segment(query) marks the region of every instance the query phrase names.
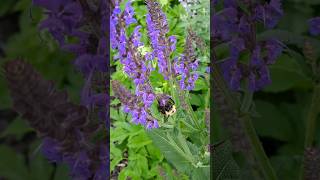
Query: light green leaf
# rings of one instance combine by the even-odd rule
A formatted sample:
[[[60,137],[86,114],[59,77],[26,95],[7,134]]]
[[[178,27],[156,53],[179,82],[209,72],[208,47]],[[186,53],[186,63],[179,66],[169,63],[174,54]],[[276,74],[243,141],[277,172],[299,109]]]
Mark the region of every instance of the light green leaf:
[[[240,172],[238,165],[236,163],[232,157],[231,145],[230,142],[222,142],[224,143],[218,145],[214,147],[213,152],[213,179],[218,180],[226,180],[224,179],[233,180],[239,180]]]
[[[194,161],[195,159],[192,154],[190,157],[190,151],[187,146],[181,147],[180,143],[178,139],[173,136],[172,133],[162,131],[158,129],[154,129],[148,132],[148,133],[151,138],[152,139],[154,144],[159,148],[164,155],[167,160],[172,164],[180,171],[185,173],[190,174],[195,166],[194,166],[196,162]],[[185,140],[180,140],[180,141],[184,141]],[[185,144],[184,142],[181,144]]]
[[[27,123],[27,122],[19,117],[14,120],[14,121],[10,123],[6,129],[2,132],[0,137],[8,136],[9,135],[13,135],[17,137],[17,139],[21,139],[25,133],[33,131],[33,130]]]
[[[276,92],[285,91],[289,89],[297,87],[302,88],[308,88],[313,85],[312,84],[312,79],[306,75],[305,75],[300,66],[293,58],[289,58],[288,56],[284,55],[277,60],[277,61],[274,65],[270,66],[270,71],[272,82],[271,84],[266,87],[263,91],[268,92]]]

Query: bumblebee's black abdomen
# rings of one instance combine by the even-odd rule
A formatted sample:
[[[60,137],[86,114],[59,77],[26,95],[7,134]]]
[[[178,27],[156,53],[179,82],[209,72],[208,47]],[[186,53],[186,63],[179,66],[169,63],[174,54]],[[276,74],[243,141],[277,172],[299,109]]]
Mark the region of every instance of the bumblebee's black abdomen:
[[[167,113],[171,111],[174,107],[175,102],[169,97],[170,98],[167,98],[164,102],[163,100],[161,104],[160,100],[158,100],[158,108],[159,112],[165,115],[167,115]]]
[[[165,114],[165,110],[166,111],[164,107],[158,106],[158,111],[163,114]]]
[[[173,104],[167,104],[164,108],[166,112],[167,110],[167,112],[171,110],[173,106]]]

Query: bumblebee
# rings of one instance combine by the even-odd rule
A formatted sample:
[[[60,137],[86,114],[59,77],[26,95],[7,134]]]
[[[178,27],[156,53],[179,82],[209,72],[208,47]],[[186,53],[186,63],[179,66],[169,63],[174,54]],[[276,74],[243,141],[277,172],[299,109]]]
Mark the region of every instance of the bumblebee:
[[[158,104],[158,108],[159,112],[163,114],[164,116],[165,114],[165,118],[169,118],[168,117],[173,115],[176,111],[175,103],[173,99],[170,96],[163,94],[159,95],[157,97]]]

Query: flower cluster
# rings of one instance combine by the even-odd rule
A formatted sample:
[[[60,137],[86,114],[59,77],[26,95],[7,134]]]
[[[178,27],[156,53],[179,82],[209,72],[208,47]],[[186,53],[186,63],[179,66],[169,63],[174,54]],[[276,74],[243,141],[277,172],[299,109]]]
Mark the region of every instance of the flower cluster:
[[[108,178],[108,173],[106,165],[108,152],[105,148],[107,146],[105,137],[95,144],[89,140],[97,133],[96,131],[100,125],[93,122],[88,119],[88,111],[86,107],[72,103],[68,99],[67,93],[62,91],[58,91],[53,87],[53,83],[44,79],[30,64],[20,60],[12,60],[4,65],[5,75],[13,102],[13,107],[24,119],[28,120],[29,124],[35,129],[40,137],[43,137],[42,152],[50,161],[59,163],[63,162],[68,164],[71,170],[71,176],[75,179],[88,179],[92,178],[98,180]],[[103,171],[100,170],[102,167]]]
[[[135,26],[133,33],[129,36],[127,35],[126,28],[132,24],[134,24],[138,21],[134,18],[134,11],[131,5],[131,1],[128,1],[123,12],[119,9],[119,5],[117,3],[114,9],[112,14],[110,24],[111,40],[112,48],[118,50],[119,54],[118,57],[120,61],[123,65],[123,69],[126,74],[131,78],[136,86],[136,91],[135,96],[140,98],[137,100],[136,105],[127,105],[127,101],[121,101],[125,106],[124,111],[132,115],[132,121],[137,124],[141,124],[149,128],[157,128],[158,126],[156,120],[148,117],[150,116],[147,111],[150,107],[155,99],[155,95],[149,82],[149,78],[150,74],[153,69],[151,65],[151,61],[153,58],[153,54],[151,53],[142,54],[139,49],[144,44],[140,41],[141,35],[140,31],[141,26]],[[114,88],[120,88],[118,85]]]
[[[46,9],[47,18],[39,24],[40,29],[47,29],[59,43],[62,49],[72,52],[77,56],[74,62],[75,67],[84,75],[86,83],[83,89],[82,104],[88,107],[93,107],[97,104],[92,104],[97,97],[101,97],[101,101],[106,102],[107,92],[101,92],[105,95],[98,94],[106,88],[106,82],[100,82],[103,84],[93,84],[92,82],[96,79],[103,77],[107,71],[108,63],[105,59],[108,53],[106,34],[107,30],[105,21],[106,21],[107,3],[105,0],[101,0],[96,5],[97,9],[83,0],[79,1],[69,0],[65,1],[60,0],[52,2],[48,0],[33,0],[34,5],[40,6]],[[67,41],[67,37],[72,37],[78,39],[78,43],[70,43]],[[106,107],[102,110],[100,107],[102,119],[106,120]],[[85,32],[84,27],[93,27],[86,31]]]
[[[320,17],[315,17],[310,19],[309,18],[308,24],[309,22],[309,28],[310,34],[316,36],[314,35],[319,35],[320,33]]]
[[[152,55],[158,59],[159,72],[162,73],[165,79],[168,80],[171,75],[172,75],[171,71],[170,62],[170,55],[174,50],[175,52],[176,44],[176,40],[175,36],[173,36],[167,37],[167,33],[169,32],[169,29],[166,17],[164,13],[162,11],[160,6],[158,2],[154,0],[146,0],[146,2],[148,10],[148,14],[146,15],[146,19],[149,37],[152,45],[153,51]]]
[[[95,124],[95,127],[88,127],[102,130],[106,133],[108,125],[107,105],[108,97],[107,88],[108,57],[107,59],[109,48],[106,36],[107,32],[107,19],[108,9],[106,0],[101,0],[89,3],[85,0],[58,0],[54,1],[46,0],[33,0],[33,4],[45,8],[47,17],[38,25],[40,29],[47,29],[57,41],[62,49],[74,53],[76,57],[73,63],[76,69],[83,74],[85,81],[81,94],[81,105],[87,109],[87,114],[90,124]],[[107,152],[101,152],[108,148],[108,143],[104,142],[97,142],[94,146],[89,148],[79,147],[73,152],[69,156],[63,157],[62,161],[69,164],[71,168],[73,178],[77,178],[81,174],[82,178],[107,179],[108,175],[108,169]],[[63,151],[57,147],[63,144],[60,139],[46,137],[44,141],[43,149],[48,158],[58,162],[62,162],[53,154],[59,154],[70,151]],[[73,138],[68,141],[69,145],[75,143],[86,137],[92,136],[93,131],[73,132]],[[69,37],[77,40],[76,43],[68,41]],[[101,174],[95,173],[92,169],[100,172]],[[89,170],[83,167],[90,166]],[[67,111],[68,109],[62,109],[60,111]],[[97,154],[102,155],[96,158]]]
[[[136,124],[140,124],[144,125],[147,129],[155,128],[159,128],[158,121],[154,118],[153,118],[145,107],[149,105],[149,104],[145,102],[153,103],[149,99],[149,101],[144,98],[147,98],[142,96],[136,95],[134,95],[124,87],[118,82],[118,81],[114,80],[110,83],[112,83],[112,87],[116,97],[117,97],[124,106],[124,112],[133,114],[132,115],[132,122]]]
[[[271,0],[270,2],[263,4],[256,2],[245,2],[245,6],[240,8],[236,0],[224,0],[224,8],[213,16],[213,38],[215,46],[222,43],[226,43],[229,45],[230,55],[229,57],[222,61],[220,65],[224,76],[230,87],[234,90],[240,90],[242,81],[245,80],[250,91],[255,91],[259,90],[271,82],[268,66],[274,63],[279,55],[282,53],[283,47],[280,41],[274,39],[270,39],[263,41],[256,41],[256,24],[260,22],[264,24],[266,28],[272,28],[276,25],[283,13],[281,8],[281,4],[279,0]],[[240,58],[243,54],[250,54],[250,59],[248,63],[242,62],[241,63]]]
[[[176,58],[176,61],[174,65],[175,72],[176,74],[181,76],[181,78],[179,82],[180,88],[184,90],[191,90],[194,88],[194,84],[195,82],[198,78],[198,74],[196,73],[192,73],[192,71],[195,71],[198,67],[198,61],[195,56],[195,50],[194,52],[193,42],[192,38],[190,34],[187,35],[184,52],[179,58]]]

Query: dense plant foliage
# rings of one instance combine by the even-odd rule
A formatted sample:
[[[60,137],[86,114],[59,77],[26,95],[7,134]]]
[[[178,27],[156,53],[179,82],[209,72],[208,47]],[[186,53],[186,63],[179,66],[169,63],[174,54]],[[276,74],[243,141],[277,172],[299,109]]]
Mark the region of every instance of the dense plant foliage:
[[[120,179],[131,177],[135,179],[141,178],[145,179],[170,177],[176,179],[209,179],[209,153],[208,146],[209,142],[208,129],[205,119],[208,118],[209,98],[208,75],[207,71],[208,63],[208,42],[196,33],[188,23],[179,19],[184,16],[188,16],[187,11],[177,2],[168,2],[149,0],[144,3],[143,1],[127,1],[114,3],[114,9],[111,18],[111,43],[114,50],[111,63],[115,69],[111,76],[112,92],[116,99],[112,101],[111,116],[111,143],[111,167],[112,174]],[[200,44],[205,52],[195,47]],[[168,116],[169,112],[175,112],[172,116]],[[154,158],[154,149],[157,154]],[[199,133],[198,137],[192,136]],[[207,12],[206,17],[210,17]],[[177,173],[172,173],[174,169]]]
[[[311,36],[318,35],[318,18],[314,18],[318,2],[291,1],[287,2],[275,0],[267,1],[226,1],[215,1],[213,23],[216,27],[213,31],[213,57],[216,70],[213,74],[214,100],[217,110],[213,134],[216,143],[214,146],[216,150],[213,155],[215,165],[214,170],[215,178],[220,179],[230,177],[237,179],[319,179],[318,166],[318,133],[316,133],[318,111],[318,82],[317,74],[318,40]],[[226,157],[221,158],[220,155],[229,155]]]

